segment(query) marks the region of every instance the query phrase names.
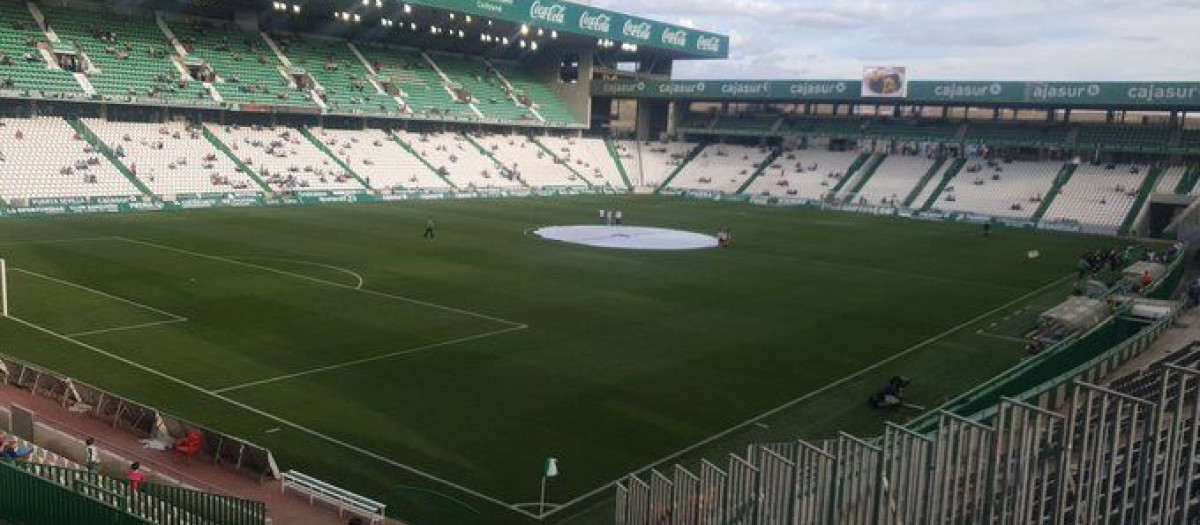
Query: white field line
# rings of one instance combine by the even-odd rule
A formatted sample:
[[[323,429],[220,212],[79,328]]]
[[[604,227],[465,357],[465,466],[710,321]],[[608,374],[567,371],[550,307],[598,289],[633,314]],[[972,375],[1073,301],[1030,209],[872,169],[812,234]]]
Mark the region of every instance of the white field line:
[[[473,496],[532,518],[539,518],[536,514],[527,511],[494,497],[460,485],[399,462],[358,446],[354,445],[285,419],[265,411],[227,397],[166,373],[113,353],[98,347],[48,329],[16,317],[9,316],[8,319],[43,333],[74,344],[91,351],[145,372],[193,390],[278,423],[364,456]]]
[[[971,325],[1074,277],[1074,273],[1058,279],[989,311],[927,339],[858,371],[798,397],[682,449],[630,472],[640,473],[693,451],[800,403],[868,373]],[[558,508],[546,512],[540,519],[550,516],[560,511],[610,488],[626,476],[623,476],[563,504]]]
[[[417,347],[369,357],[348,361],[341,363],[323,366],[306,370],[221,388],[213,390],[214,393],[223,393],[315,374],[388,359],[395,357],[417,353],[432,349],[495,336],[514,331],[526,329],[526,325],[521,325],[440,342],[428,344]]]
[[[155,326],[179,323],[188,321],[186,319],[172,319],[161,321],[144,323],[117,327],[93,330],[68,334],[69,337],[79,337],[114,332],[132,330],[146,328]]]
[[[186,318],[145,304],[125,298],[114,295],[83,285],[24,269],[20,268],[12,268],[13,271],[22,273],[86,291],[133,306],[153,312],[170,318],[174,321],[183,321],[187,320]]]
[[[98,241],[107,241],[118,240],[118,238],[113,236],[101,236],[99,237],[89,237],[73,238],[57,239],[35,240],[26,240],[0,241],[0,246],[37,244],[53,244]]]
[[[301,279],[343,289],[353,290],[363,293],[464,315],[496,322],[514,327],[527,325],[517,322],[480,313],[412,298],[368,289],[359,289],[349,285],[286,271],[220,256],[202,253],[147,241],[143,241],[124,237],[117,237],[120,241],[184,254],[206,259],[219,261]]]
[[[304,265],[329,269],[343,273],[353,277],[358,281],[353,289],[361,290],[365,282],[364,278],[356,272],[345,268],[333,265],[297,259],[269,257],[228,257],[231,259],[245,261],[249,260],[289,262]]]

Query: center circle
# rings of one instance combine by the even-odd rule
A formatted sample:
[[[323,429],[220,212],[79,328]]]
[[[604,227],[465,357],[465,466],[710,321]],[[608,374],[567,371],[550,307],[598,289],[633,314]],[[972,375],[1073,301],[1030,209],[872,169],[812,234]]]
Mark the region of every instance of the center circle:
[[[574,226],[550,226],[537,229],[533,233],[545,239],[602,248],[657,251],[688,250],[714,248],[719,245],[716,237],[693,232],[663,228],[628,226],[576,225]]]

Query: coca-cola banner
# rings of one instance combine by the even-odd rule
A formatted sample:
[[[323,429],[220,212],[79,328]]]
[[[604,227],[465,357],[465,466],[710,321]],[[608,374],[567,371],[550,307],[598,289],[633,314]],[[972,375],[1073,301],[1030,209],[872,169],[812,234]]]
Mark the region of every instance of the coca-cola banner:
[[[530,25],[536,27],[612,40],[616,42],[676,51],[694,58],[728,58],[730,40],[725,36],[681,26],[673,25],[607,10],[558,0],[414,0],[407,3],[432,7]]]

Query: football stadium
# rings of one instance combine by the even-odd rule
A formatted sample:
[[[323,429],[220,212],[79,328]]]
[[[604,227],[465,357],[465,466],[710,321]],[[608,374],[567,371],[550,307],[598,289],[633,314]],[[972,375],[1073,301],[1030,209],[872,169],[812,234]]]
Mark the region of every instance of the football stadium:
[[[556,0],[0,1],[0,478],[0,523],[15,525],[305,525],[387,523],[418,525],[1196,524],[1200,514],[1200,268],[1200,82],[918,79],[902,65],[863,64],[857,79],[687,80],[673,74],[677,64],[730,59],[731,36],[575,2]]]

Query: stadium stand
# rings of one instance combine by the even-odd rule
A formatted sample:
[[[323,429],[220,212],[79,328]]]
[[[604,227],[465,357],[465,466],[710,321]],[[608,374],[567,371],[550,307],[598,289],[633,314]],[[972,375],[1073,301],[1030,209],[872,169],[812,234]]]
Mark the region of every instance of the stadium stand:
[[[501,121],[518,122],[528,122],[537,120],[529,109],[518,104],[509,94],[501,79],[490,66],[482,59],[447,53],[430,53],[429,56],[456,87],[466,90],[474,106],[487,118]]]
[[[355,45],[363,56],[371,63],[379,82],[383,85],[385,91],[402,97],[415,115],[427,118],[434,118],[458,120],[474,120],[475,116],[467,104],[456,100],[442,78],[420,51],[404,48],[375,46],[377,45]]]
[[[924,156],[890,155],[883,162],[868,181],[855,195],[855,199],[867,204],[878,205],[896,205],[903,201],[923,177],[936,163],[937,159]]]
[[[861,119],[843,118],[834,118],[803,116],[790,116],[785,117],[779,129],[782,134],[786,136],[847,138],[860,136],[867,122]]]
[[[126,197],[140,195],[140,191],[97,151],[79,136],[64,119],[52,117],[40,117],[31,119],[0,118],[0,195],[11,204],[13,199],[25,200],[39,198],[102,197]]]
[[[642,185],[657,187],[664,183],[672,173],[676,171],[688,154],[697,148],[697,144],[681,142],[646,142],[642,143],[630,142],[625,144],[627,151],[636,152],[639,160]]]
[[[582,178],[529,137],[518,135],[489,135],[473,135],[472,138],[515,176],[519,180],[530,187],[561,187],[574,186],[589,187],[591,182]]]
[[[420,155],[459,188],[477,189],[492,188],[514,188],[521,187],[520,181],[503,177],[495,161],[481,151],[463,135],[451,133],[410,133],[401,131],[396,133],[397,137],[408,144]]]
[[[0,1],[0,18],[5,26],[0,33],[0,91],[16,91],[28,96],[51,97],[61,97],[67,94],[74,96],[83,96],[83,89],[71,72],[61,69],[54,61],[54,55],[50,53],[51,45],[45,32],[40,29],[25,2]]]
[[[308,93],[287,76],[285,68],[264,39],[261,33],[247,32],[227,24],[208,20],[192,20],[187,22],[171,21],[169,26],[189,56],[202,60],[207,68],[211,68],[214,78],[200,80],[211,81],[224,102],[231,104],[310,107],[314,110],[318,109]]]
[[[369,77],[370,73],[350,48],[346,41],[305,37],[298,35],[274,35],[272,38],[294,66],[301,68],[315,83],[313,89],[331,113],[384,115],[398,116],[403,110],[395,99],[378,89]]]
[[[1135,201],[1137,190],[1150,169],[1145,165],[1086,164],[1080,166],[1069,182],[1065,185],[1048,210],[1044,219],[1050,221],[1076,221],[1088,231],[1115,232]]]
[[[59,37],[73,44],[91,66],[87,71],[88,80],[103,100],[130,102],[152,100],[178,105],[216,106],[216,102],[202,84],[191,78],[184,68],[174,62],[174,54],[160,28],[149,18],[106,13],[100,21],[96,13],[46,6],[41,9]]]
[[[365,188],[351,174],[344,171],[336,162],[307,140],[298,130],[285,127],[242,126],[209,126],[210,130],[244,163],[257,171],[259,178],[276,191],[337,190],[361,190]]]
[[[1173,131],[1167,127],[1139,125],[1135,126],[1127,125],[1080,125],[1075,145],[1087,149],[1118,151],[1131,151],[1164,152],[1168,149]]]
[[[868,125],[863,128],[863,135],[869,137],[883,137],[902,140],[913,141],[943,142],[953,140],[960,130],[962,124],[943,120],[931,120],[915,119],[875,119],[870,121]]]
[[[564,160],[578,173],[586,177],[596,186],[606,186],[613,189],[625,189],[626,184],[622,179],[621,172],[603,139],[585,137],[575,138],[567,138],[552,136],[547,136],[536,139],[560,158]]]
[[[1157,181],[1153,193],[1164,194],[1174,194],[1176,189],[1179,185],[1188,171],[1188,168],[1181,166],[1172,166],[1165,169]]]
[[[450,189],[449,183],[440,177],[417,158],[395,142],[383,131],[371,130],[318,129],[313,130],[314,135],[335,155],[362,177],[373,188],[440,190]]]
[[[938,210],[964,212],[986,216],[1025,219],[1031,218],[1042,199],[1046,197],[1063,165],[1058,162],[1031,162],[1025,161],[995,162],[973,159],[950,182],[933,207]]]
[[[783,118],[778,114],[759,114],[755,113],[732,116],[718,116],[714,125],[713,130],[723,134],[742,135],[763,135],[774,130]],[[711,116],[702,123],[706,126],[711,122]]]
[[[1031,122],[993,121],[991,122],[974,122],[970,123],[964,136],[964,141],[972,144],[1003,145],[1058,146],[1064,145],[1071,130],[1068,126],[1061,124],[1048,124],[1041,122]]]
[[[780,158],[748,187],[745,193],[753,195],[764,195],[799,199],[820,200],[831,191],[836,184],[850,169],[860,156],[858,152],[837,152],[821,150],[796,150],[784,152]]]
[[[538,80],[519,63],[496,60],[491,62],[497,72],[512,88],[517,98],[534,110],[539,117],[549,124],[562,125],[576,125],[580,123],[578,118],[571,112],[563,101],[543,82]]]
[[[102,119],[83,119],[87,126],[114,151],[135,174],[155,194],[162,196],[217,193],[259,194],[262,189],[253,179],[237,170],[237,166],[205,139],[200,127],[178,122],[155,124],[107,121]]]
[[[668,183],[667,188],[713,191],[727,193],[734,193],[757,171],[768,158],[771,152],[770,148],[732,145],[710,145],[686,166]]]

